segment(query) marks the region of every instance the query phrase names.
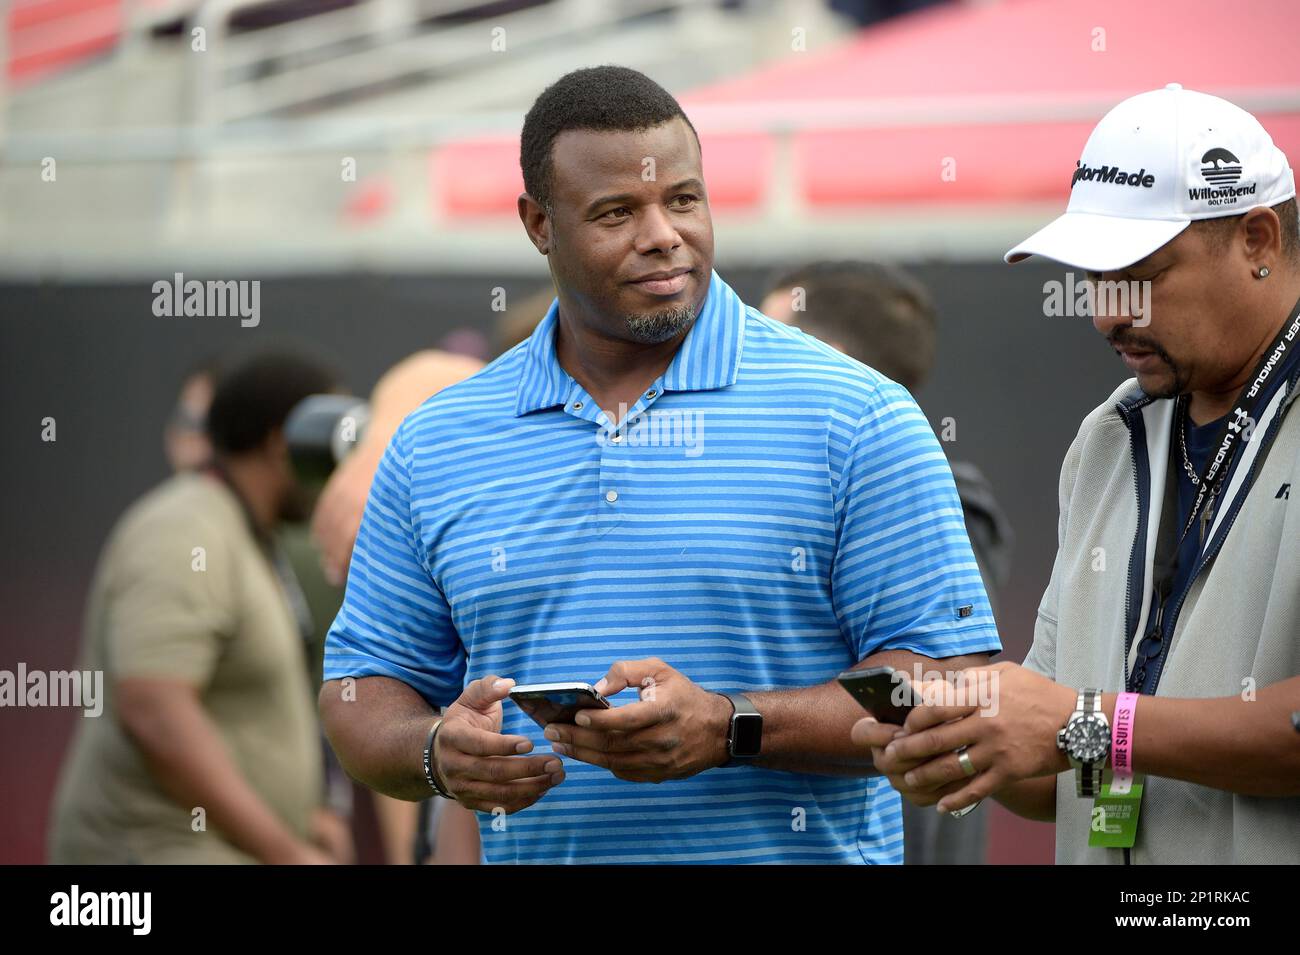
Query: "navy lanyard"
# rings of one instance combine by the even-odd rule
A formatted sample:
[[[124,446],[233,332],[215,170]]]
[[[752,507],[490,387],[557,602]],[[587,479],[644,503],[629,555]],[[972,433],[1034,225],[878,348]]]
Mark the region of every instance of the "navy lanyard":
[[[1131,637],[1126,640],[1125,653],[1127,691],[1154,695],[1170,644],[1164,638],[1163,619],[1177,573],[1178,555],[1186,535],[1199,519],[1201,523],[1201,548],[1205,543],[1204,536],[1213,518],[1215,501],[1230,472],[1240,446],[1252,437],[1258,411],[1271,397],[1276,387],[1269,387],[1270,376],[1274,386],[1286,377],[1280,372],[1294,360],[1300,347],[1300,305],[1298,301],[1271,344],[1261,357],[1249,384],[1243,388],[1221,427],[1211,455],[1202,469],[1196,489],[1197,493],[1180,533],[1176,530],[1179,470],[1177,431],[1183,427],[1190,399],[1180,395],[1175,406],[1174,430],[1171,434],[1161,517],[1152,572],[1153,586],[1157,599],[1153,619],[1139,645],[1137,656],[1130,671],[1126,664]]]

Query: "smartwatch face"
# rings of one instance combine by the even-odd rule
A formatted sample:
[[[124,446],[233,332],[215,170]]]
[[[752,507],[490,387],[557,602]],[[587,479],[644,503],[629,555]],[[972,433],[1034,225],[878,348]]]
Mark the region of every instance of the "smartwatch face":
[[[1067,753],[1082,762],[1096,762],[1106,755],[1109,750],[1111,736],[1109,727],[1106,722],[1091,715],[1072,722],[1066,730]]]
[[[733,721],[732,756],[758,756],[761,746],[762,724],[762,716],[758,714],[736,714]]]

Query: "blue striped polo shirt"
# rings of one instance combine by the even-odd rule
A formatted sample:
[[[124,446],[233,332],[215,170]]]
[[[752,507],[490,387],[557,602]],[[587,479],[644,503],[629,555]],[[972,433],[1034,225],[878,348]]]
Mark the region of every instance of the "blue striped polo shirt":
[[[557,299],[531,337],[473,376],[431,397],[401,424],[378,467],[355,547],[343,605],[327,637],[325,679],[385,675],[408,683],[435,707],[452,703],[467,682],[492,672],[522,682],[597,681],[615,661],[657,656],[709,691],[783,689],[815,686],[880,649],[908,649],[935,658],[1001,649],[946,459],[923,414],[903,386],[746,305],[714,271],[703,308],[666,371],[639,397],[619,431],[556,358]],[[529,808],[508,817],[479,814],[484,860],[493,863],[899,863],[903,852],[900,798],[883,779],[830,777],[737,765],[658,785],[622,781],[607,770],[564,757],[566,780]],[[507,699],[502,731],[530,737],[540,755],[551,751],[539,728]],[[635,700],[631,689],[612,702]]]

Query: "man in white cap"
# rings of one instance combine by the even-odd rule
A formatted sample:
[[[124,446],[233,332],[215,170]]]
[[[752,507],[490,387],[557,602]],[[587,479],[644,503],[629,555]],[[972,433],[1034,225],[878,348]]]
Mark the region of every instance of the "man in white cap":
[[[1085,418],[1064,460],[1060,481],[1059,549],[1024,666],[1005,664],[968,671],[967,683],[997,677],[994,705],[979,706],[968,694],[913,709],[903,729],[864,719],[852,732],[907,799],[957,812],[991,795],[1022,816],[1056,822],[1056,861],[1063,863],[1300,863],[1300,739],[1291,715],[1300,708],[1300,414],[1300,252],[1294,178],[1285,157],[1254,116],[1221,99],[1172,85],[1124,100],[1100,121],[1074,167],[1068,212],[1006,254],[1010,263],[1038,253],[1085,272],[1090,283],[1134,283],[1144,308],[1095,307],[1093,322],[1135,375]]]

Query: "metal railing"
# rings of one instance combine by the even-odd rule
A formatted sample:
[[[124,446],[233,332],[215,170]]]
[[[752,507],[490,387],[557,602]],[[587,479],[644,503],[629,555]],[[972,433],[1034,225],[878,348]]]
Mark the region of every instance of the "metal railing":
[[[485,6],[483,0],[365,0],[354,6],[247,33],[233,34],[230,29],[232,15],[254,4],[256,0],[207,0],[200,7],[194,26],[204,32],[206,53],[191,58],[189,73],[194,124],[216,125],[286,113],[409,80],[463,75],[468,71],[492,68],[504,49],[523,56],[600,30],[614,30],[649,13],[684,11],[695,5],[688,0],[554,0],[492,17],[428,29],[424,26],[431,18],[470,13]]]

